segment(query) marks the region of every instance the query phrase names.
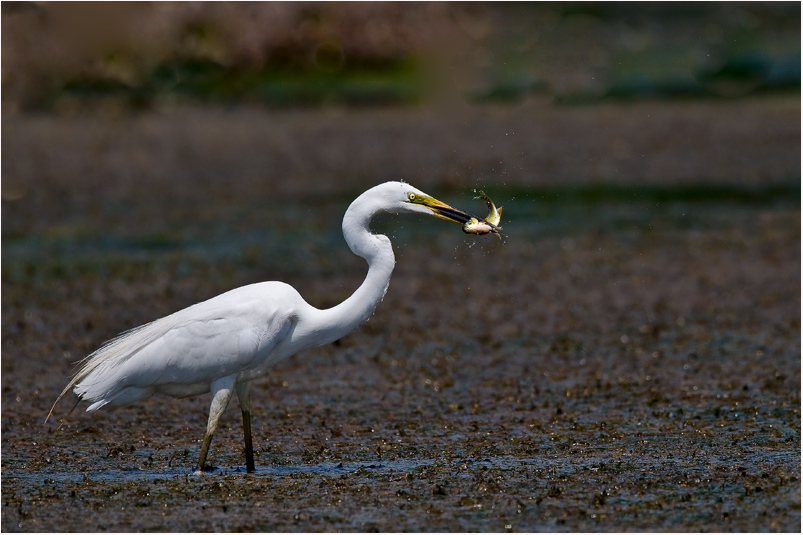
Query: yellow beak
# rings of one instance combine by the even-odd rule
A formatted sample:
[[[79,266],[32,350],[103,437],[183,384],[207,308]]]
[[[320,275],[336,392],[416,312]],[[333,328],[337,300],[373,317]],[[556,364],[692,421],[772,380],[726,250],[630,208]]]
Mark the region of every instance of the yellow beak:
[[[415,199],[408,202],[422,205],[432,210],[434,216],[446,220],[456,222],[462,225],[467,221],[473,217],[469,214],[458,209],[452,207],[438,200],[431,197],[418,195]]]

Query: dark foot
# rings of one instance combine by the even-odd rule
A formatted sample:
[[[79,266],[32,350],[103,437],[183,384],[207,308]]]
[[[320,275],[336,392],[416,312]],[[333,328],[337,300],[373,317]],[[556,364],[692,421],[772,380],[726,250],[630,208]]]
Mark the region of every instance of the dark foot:
[[[204,473],[213,472],[218,470],[218,466],[211,466],[207,465],[203,467],[196,466],[195,474],[196,473],[202,472]]]
[[[254,461],[253,448],[247,446],[245,450],[246,466],[246,471],[250,473],[255,471],[255,465]]]

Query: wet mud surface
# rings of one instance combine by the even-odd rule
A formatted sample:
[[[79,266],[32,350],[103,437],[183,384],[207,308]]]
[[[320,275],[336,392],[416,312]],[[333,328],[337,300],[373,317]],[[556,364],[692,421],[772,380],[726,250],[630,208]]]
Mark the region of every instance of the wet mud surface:
[[[227,147],[229,123],[179,139],[169,131],[170,117],[118,118],[87,128],[65,119],[17,116],[3,124],[2,441],[2,530],[15,531],[800,531],[800,218],[799,185],[799,131],[765,119],[781,110],[798,124],[799,102],[755,101],[703,117],[680,106],[673,129],[700,133],[723,132],[735,112],[751,124],[729,148],[698,152],[685,163],[683,184],[703,184],[691,197],[669,178],[638,179],[645,167],[622,167],[618,187],[601,194],[582,178],[528,181],[539,161],[502,156],[508,167],[495,174],[470,170],[465,151],[448,161],[415,162],[422,120],[399,114],[378,138],[402,140],[361,152],[345,140],[334,140],[331,182],[310,178],[327,170],[322,131],[340,123],[345,130],[370,132],[371,113],[330,117],[317,127],[311,114],[276,119],[299,135],[297,159],[261,155],[257,132],[243,133],[243,167],[231,165],[230,184],[211,177],[216,152],[203,160],[204,144]],[[331,306],[355,290],[365,273],[364,262],[350,254],[340,234],[340,217],[353,196],[381,175],[395,146],[395,173],[453,205],[481,214],[483,204],[471,199],[471,188],[482,185],[504,209],[504,240],[463,235],[458,226],[434,219],[381,217],[374,228],[392,237],[398,262],[387,296],[369,321],[339,342],[288,358],[255,384],[252,393],[256,473],[245,474],[239,407],[231,403],[212,442],[213,473],[193,474],[208,411],[209,395],[182,400],[160,398],[89,414],[66,398],[46,425],[43,419],[80,359],[116,333],[244,283],[277,278],[291,283],[315,306]],[[608,121],[613,136],[627,137],[651,110],[643,107],[550,111],[563,139]],[[491,168],[498,134],[512,123],[525,129],[521,115],[492,113],[475,119],[492,125],[472,141],[478,168]],[[261,185],[249,178],[262,157],[278,165],[292,185]],[[651,147],[648,134],[632,141],[659,159],[684,154],[686,139]],[[557,150],[553,168],[575,165],[576,177],[605,177]],[[750,153],[770,163],[732,170],[733,182],[720,171]],[[578,151],[607,153],[587,137],[576,135]],[[137,183],[130,170],[164,165]],[[183,112],[182,121],[202,123],[208,115]],[[172,165],[147,149],[162,146]],[[7,196],[6,174],[20,187]],[[447,169],[462,166],[463,184]]]

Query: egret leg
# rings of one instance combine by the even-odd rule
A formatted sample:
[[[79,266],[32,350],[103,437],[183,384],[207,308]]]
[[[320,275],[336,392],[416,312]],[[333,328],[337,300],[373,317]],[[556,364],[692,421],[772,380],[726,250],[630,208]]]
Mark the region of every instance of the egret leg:
[[[250,403],[250,383],[237,383],[235,387],[238,397],[242,413],[245,449],[246,467],[246,472],[254,472],[255,470],[250,419],[251,412]]]
[[[233,377],[227,377],[213,382],[211,386],[212,398],[208,422],[197,467],[197,471],[204,471],[206,460],[213,435],[216,429],[219,420],[230,400],[232,393],[234,381]]]

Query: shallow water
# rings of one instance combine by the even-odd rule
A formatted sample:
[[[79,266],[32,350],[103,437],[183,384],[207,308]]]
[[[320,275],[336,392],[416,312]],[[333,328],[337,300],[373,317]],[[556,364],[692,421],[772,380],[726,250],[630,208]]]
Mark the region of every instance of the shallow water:
[[[510,456],[476,459],[421,459],[409,458],[379,461],[347,462],[327,462],[311,465],[257,466],[254,472],[246,473],[245,466],[215,467],[202,473],[186,469],[156,470],[141,469],[70,472],[32,471],[17,469],[4,470],[3,477],[12,480],[21,480],[27,484],[42,485],[77,482],[86,480],[108,483],[126,483],[146,481],[159,482],[168,479],[184,478],[184,479],[220,476],[264,477],[300,474],[314,474],[324,476],[386,474],[413,472],[417,469],[430,466],[459,466],[464,469],[473,470],[495,468],[505,471],[514,470],[549,470],[553,477],[569,476],[578,472],[599,470],[601,465],[623,462],[623,456],[595,456],[593,460],[575,460],[567,464],[563,457],[544,456],[531,458]],[[739,456],[743,464],[756,466],[799,463],[799,458],[793,451],[772,451],[758,450]],[[673,459],[669,461],[664,460],[640,461],[641,470],[647,470],[672,466],[685,473],[707,473],[710,468],[692,466],[688,459]],[[734,459],[728,455],[708,455],[707,460],[708,466],[726,465]]]
[[[4,471],[5,478],[22,480],[34,484],[46,484],[82,481],[86,479],[97,482],[135,482],[151,480],[158,481],[183,477],[187,479],[240,474],[244,477],[251,477],[294,474],[306,474],[335,475],[348,474],[362,470],[369,470],[373,472],[403,472],[431,464],[432,460],[415,460],[405,459],[396,461],[343,463],[326,462],[315,465],[281,466],[257,467],[253,473],[246,473],[245,466],[223,467],[216,467],[201,473],[194,470],[151,470],[145,469],[72,472],[53,472],[45,471],[37,472],[9,469]],[[480,462],[491,462],[489,459]]]

